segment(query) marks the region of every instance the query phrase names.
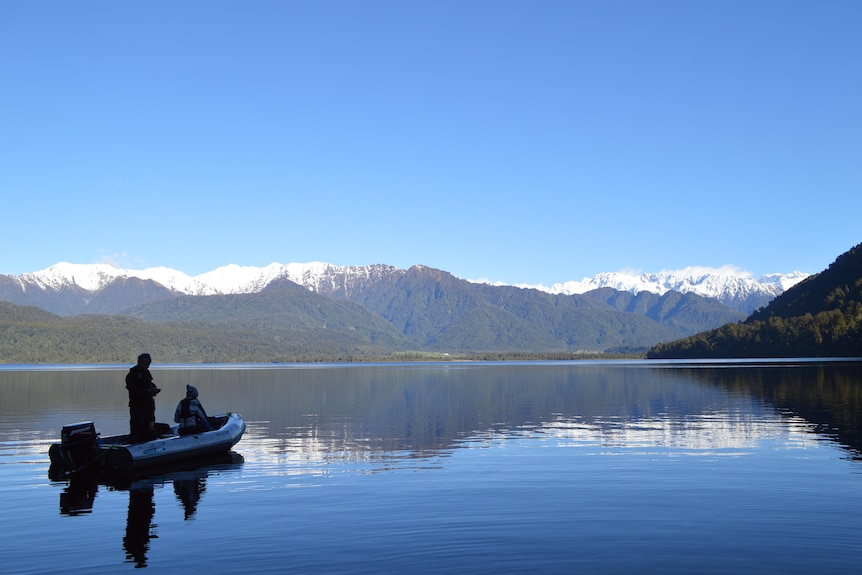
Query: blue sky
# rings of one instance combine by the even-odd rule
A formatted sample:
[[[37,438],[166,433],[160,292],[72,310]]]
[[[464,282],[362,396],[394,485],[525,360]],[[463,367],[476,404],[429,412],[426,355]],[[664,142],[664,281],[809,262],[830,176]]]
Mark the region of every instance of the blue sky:
[[[0,0],[0,183],[2,210],[0,274],[34,272],[58,262],[110,262],[125,268],[170,267],[195,275],[232,263],[249,266],[317,261],[340,265],[429,265],[468,279],[533,284],[579,280],[599,272],[732,265],[755,274],[821,270],[862,239],[862,2],[848,1],[475,1],[57,2]]]

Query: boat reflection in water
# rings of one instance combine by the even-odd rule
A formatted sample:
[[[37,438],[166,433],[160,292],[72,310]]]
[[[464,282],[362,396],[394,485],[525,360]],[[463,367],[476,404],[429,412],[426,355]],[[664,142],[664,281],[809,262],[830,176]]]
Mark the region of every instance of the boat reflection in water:
[[[171,482],[177,500],[183,507],[185,520],[193,519],[202,495],[206,490],[207,478],[212,474],[240,468],[244,462],[242,456],[233,452],[196,460],[190,465],[177,465],[149,470],[145,475],[118,474],[104,475],[92,473],[75,473],[69,477],[67,486],[60,495],[60,514],[66,516],[86,515],[92,513],[100,485],[111,491],[128,491],[129,498],[126,528],[122,542],[127,562],[134,563],[136,567],[146,567],[150,540],[159,537],[156,531],[157,525],[153,521],[155,514],[154,488]]]

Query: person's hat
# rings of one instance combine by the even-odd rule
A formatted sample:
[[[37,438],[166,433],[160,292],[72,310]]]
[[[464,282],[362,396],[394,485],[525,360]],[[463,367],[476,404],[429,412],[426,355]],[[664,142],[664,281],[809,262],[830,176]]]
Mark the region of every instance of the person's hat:
[[[198,396],[198,391],[194,386],[188,385],[186,387],[186,393],[187,397],[193,398],[197,398]]]

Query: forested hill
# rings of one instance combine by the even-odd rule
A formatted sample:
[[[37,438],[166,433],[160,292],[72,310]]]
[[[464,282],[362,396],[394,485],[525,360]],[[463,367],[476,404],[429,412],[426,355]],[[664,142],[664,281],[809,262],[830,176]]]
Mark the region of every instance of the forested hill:
[[[497,357],[502,354],[522,358],[570,357],[600,354],[642,354],[649,346],[743,318],[742,314],[710,298],[675,292],[631,295],[606,288],[580,296],[554,295],[539,290],[471,283],[430,267],[417,266],[356,288],[350,297],[327,297],[285,279],[273,281],[262,292],[224,295],[177,295],[135,305],[113,315],[59,316],[35,307],[22,307],[0,300],[0,363],[126,363],[144,348],[164,363],[212,363],[392,360],[406,357]]]
[[[727,325],[686,338],[658,345],[648,351],[647,357],[656,359],[679,358],[812,357],[862,357],[862,243],[840,256],[824,271],[808,278],[777,297],[767,306],[755,312],[743,322]]]

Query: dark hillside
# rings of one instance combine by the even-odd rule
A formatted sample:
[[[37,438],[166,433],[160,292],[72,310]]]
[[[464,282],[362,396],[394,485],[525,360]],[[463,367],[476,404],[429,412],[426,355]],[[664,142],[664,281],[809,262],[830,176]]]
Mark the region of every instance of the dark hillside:
[[[384,350],[402,350],[408,348],[408,340],[383,319],[353,303],[329,299],[287,280],[276,280],[260,293],[204,296],[181,296],[141,305],[125,310],[124,314],[152,322],[171,325],[209,325],[221,331],[246,330],[283,341],[300,341],[321,342],[320,350],[335,349],[344,351],[353,346],[380,353]]]
[[[59,316],[56,315],[34,306],[21,306],[8,302],[0,301],[0,322],[30,322],[34,323],[45,322],[51,322],[59,320]]]
[[[640,292],[636,295],[629,292],[618,291],[611,288],[601,288],[585,293],[582,297],[595,301],[605,303],[616,310],[643,315],[659,323],[668,325],[686,333],[691,333],[708,329],[728,323],[744,320],[745,316],[742,312],[734,310],[714,299],[704,297],[691,293],[683,294],[679,292],[670,291],[660,296],[650,292]]]
[[[825,271],[808,278],[777,297],[767,306],[758,310],[751,315],[746,322],[766,321],[773,317],[788,318],[810,314],[814,315],[835,310],[843,310],[851,306],[853,302],[862,303],[860,280],[862,276],[862,243],[838,257]]]
[[[182,296],[136,306],[123,315],[85,315],[61,317],[34,307],[23,307],[0,301],[0,363],[56,363],[129,363],[144,349],[163,363],[349,361],[366,357],[384,357],[394,352],[411,349],[406,339],[384,320],[352,303],[324,298],[290,282],[273,285],[262,293],[242,296]]]
[[[641,315],[622,312],[580,296],[554,295],[531,289],[470,283],[447,272],[423,266],[414,266],[400,274],[387,276],[375,284],[351,294],[351,300],[380,315],[422,347],[435,350],[502,351],[567,351],[600,350],[623,347],[645,347],[689,332],[657,323]]]
[[[728,325],[679,340],[655,346],[646,354],[651,358],[813,357],[862,357],[862,243],[840,256],[824,271],[801,282],[778,297],[766,307],[759,310],[742,323]]]

